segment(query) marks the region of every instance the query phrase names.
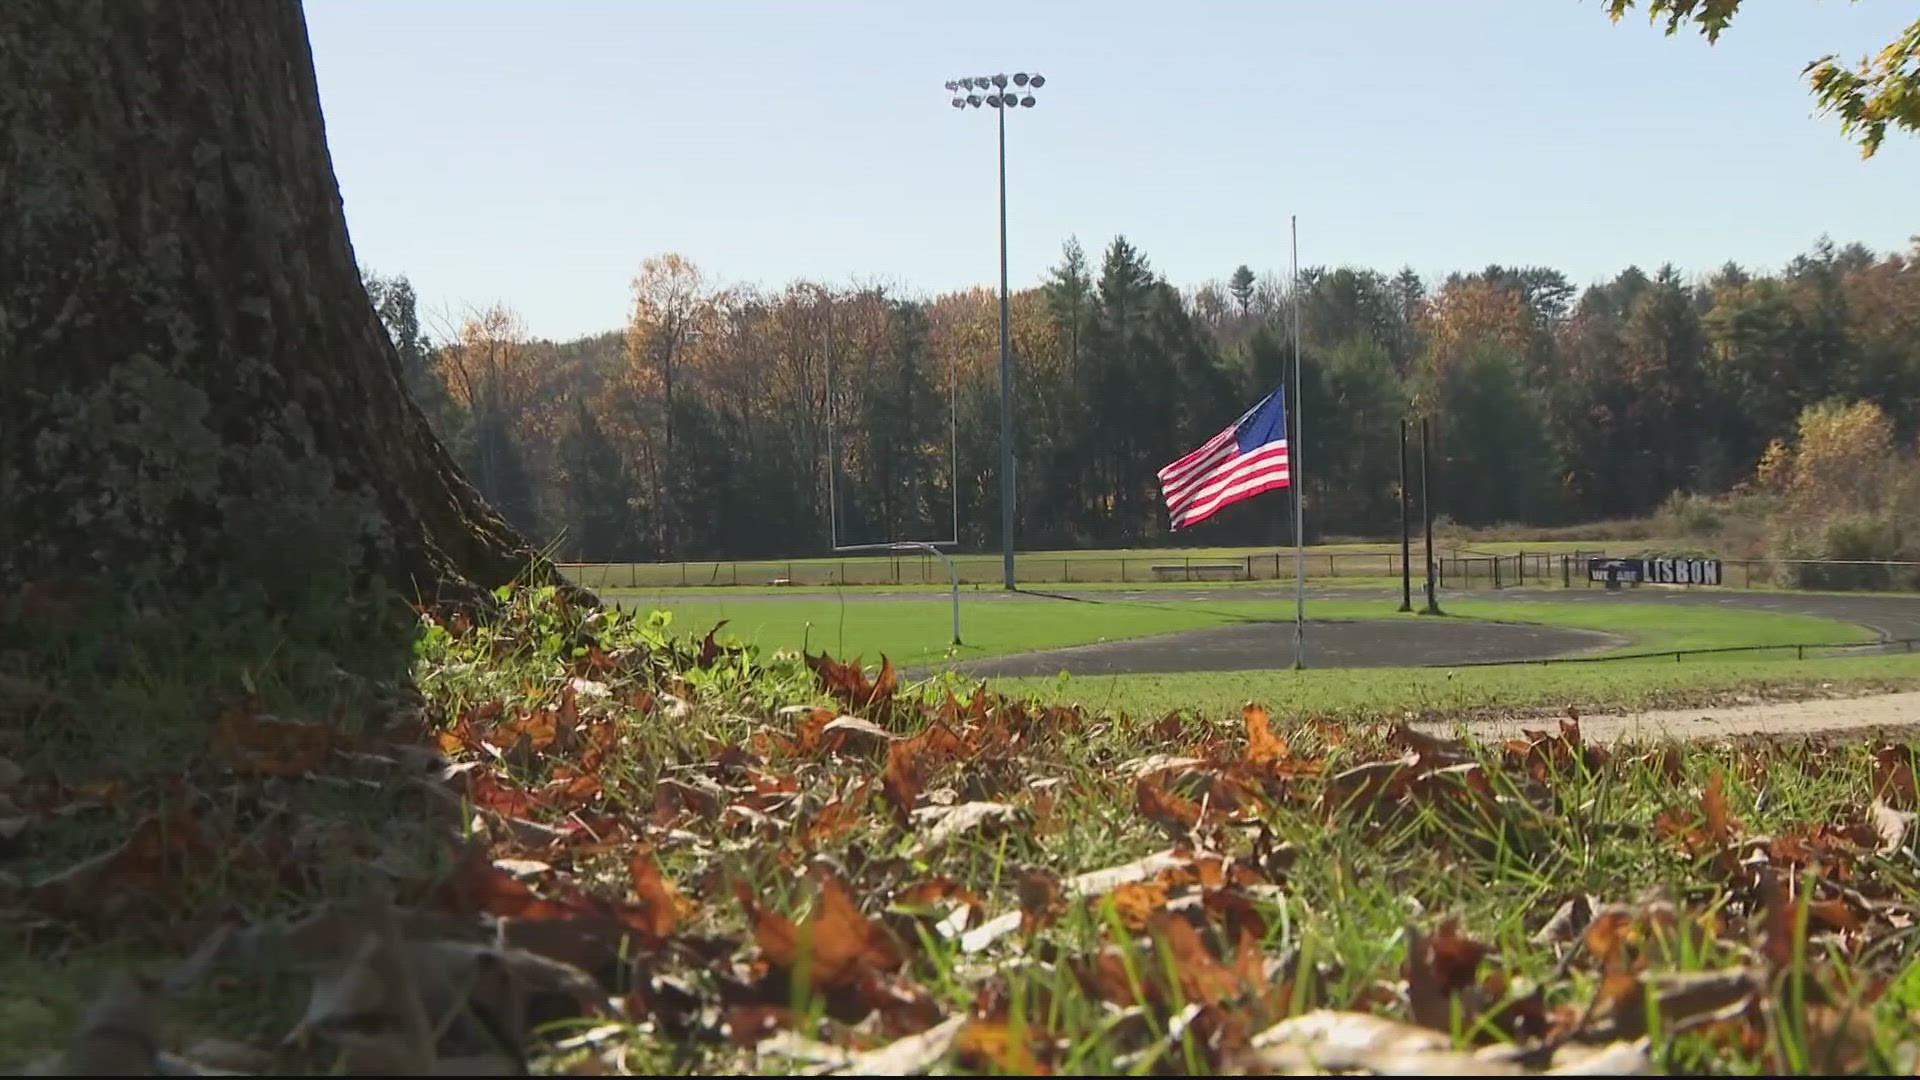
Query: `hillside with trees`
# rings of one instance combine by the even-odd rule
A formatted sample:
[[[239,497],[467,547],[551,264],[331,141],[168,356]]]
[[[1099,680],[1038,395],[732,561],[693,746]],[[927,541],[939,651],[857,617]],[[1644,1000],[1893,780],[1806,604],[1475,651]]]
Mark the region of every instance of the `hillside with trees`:
[[[1437,469],[1435,509],[1461,525],[1564,526],[1691,506],[1699,524],[1703,497],[1735,494],[1780,520],[1767,544],[1782,554],[1836,554],[1827,519],[1847,516],[1845,551],[1884,558],[1908,551],[1913,502],[1899,490],[1920,426],[1920,251],[1887,254],[1823,241],[1775,273],[1727,265],[1703,277],[1633,267],[1583,289],[1552,268],[1491,266],[1428,283],[1409,269],[1313,268],[1301,273],[1305,520],[1312,536],[1386,536],[1397,530],[1398,432],[1402,418],[1429,419]],[[842,543],[946,535],[956,486],[962,544],[991,548],[998,519],[997,296],[986,288],[927,297],[799,281],[773,292],[714,281],[689,259],[672,253],[643,261],[626,328],[565,343],[531,340],[513,311],[489,308],[428,343],[405,279],[368,282],[404,361],[408,389],[489,503],[520,529],[574,560],[737,558],[821,553],[830,545],[830,485],[838,494]],[[1181,290],[1156,273],[1148,255],[1118,236],[1097,256],[1070,240],[1043,285],[1012,296],[1018,537],[1023,548],[1105,547],[1169,542],[1154,470],[1217,430],[1282,380],[1292,361],[1288,282],[1240,266],[1201,286]],[[1291,539],[1279,499],[1234,506],[1189,538],[1208,544],[1257,544]],[[1834,438],[1866,440],[1845,451],[1880,463],[1872,499],[1809,465],[1785,481],[1782,463],[1807,439],[1817,461]]]

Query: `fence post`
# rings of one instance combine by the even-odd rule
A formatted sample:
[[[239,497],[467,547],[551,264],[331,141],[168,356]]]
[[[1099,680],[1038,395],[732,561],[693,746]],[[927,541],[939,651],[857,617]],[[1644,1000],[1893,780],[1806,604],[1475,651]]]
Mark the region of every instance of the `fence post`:
[[[688,585],[687,570],[687,563],[683,561],[680,563],[681,579],[681,585],[684,586]]]
[[[1501,558],[1495,555],[1491,561],[1491,566],[1492,572],[1491,577],[1493,589],[1498,590],[1502,587],[1500,570]]]
[[[738,586],[738,563],[737,561],[730,564],[731,568],[731,574],[732,584]]]
[[[1797,658],[1798,659],[1804,660],[1804,653],[1805,647],[1804,644],[1796,646]]]
[[[1563,582],[1563,588],[1570,588],[1571,580],[1571,573],[1569,563],[1569,557],[1563,553],[1561,559]]]
[[[1120,579],[1122,583],[1127,583],[1127,560],[1124,558],[1120,559],[1121,572]]]
[[[1252,562],[1252,557],[1250,553],[1244,557],[1245,569],[1245,575],[1247,580],[1251,581],[1253,577]]]

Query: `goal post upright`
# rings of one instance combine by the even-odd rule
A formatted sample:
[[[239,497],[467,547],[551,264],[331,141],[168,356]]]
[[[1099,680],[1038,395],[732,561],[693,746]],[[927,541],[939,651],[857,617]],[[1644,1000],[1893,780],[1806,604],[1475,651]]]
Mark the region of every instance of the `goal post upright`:
[[[943,547],[958,549],[958,510],[957,395],[959,376],[957,361],[950,361],[949,384],[950,517],[952,530],[951,538],[923,540],[899,540],[869,543],[842,543],[837,529],[839,517],[837,473],[840,465],[836,432],[836,405],[832,297],[829,292],[825,340],[827,393],[826,408],[827,413],[828,481],[831,550],[836,554],[851,554],[865,552],[918,552],[939,557],[949,572],[952,607],[952,646],[962,646],[957,566]]]

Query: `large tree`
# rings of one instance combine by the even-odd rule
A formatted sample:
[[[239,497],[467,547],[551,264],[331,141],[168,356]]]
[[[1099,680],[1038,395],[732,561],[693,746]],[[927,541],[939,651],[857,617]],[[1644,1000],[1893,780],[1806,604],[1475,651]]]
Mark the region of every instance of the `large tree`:
[[[534,553],[467,483],[404,391],[401,364],[356,269],[327,143],[303,12],[296,0],[10,0],[0,17],[0,327],[0,596],[136,584],[148,595],[248,594],[297,609],[315,581],[389,585],[409,598],[471,598],[526,571]]]

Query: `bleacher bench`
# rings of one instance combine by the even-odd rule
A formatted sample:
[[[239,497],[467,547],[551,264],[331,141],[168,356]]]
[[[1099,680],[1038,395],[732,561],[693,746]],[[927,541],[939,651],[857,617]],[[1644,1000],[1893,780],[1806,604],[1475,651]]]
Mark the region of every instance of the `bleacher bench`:
[[[1230,563],[1155,564],[1150,568],[1157,579],[1166,580],[1176,576],[1189,579],[1196,575],[1204,577],[1207,573],[1225,573],[1230,579],[1244,577],[1245,567],[1243,563],[1234,562]]]

